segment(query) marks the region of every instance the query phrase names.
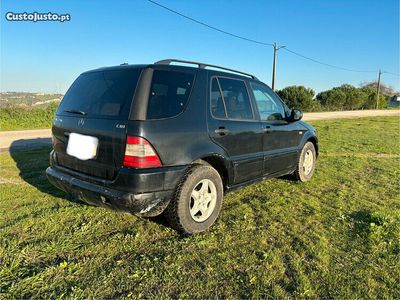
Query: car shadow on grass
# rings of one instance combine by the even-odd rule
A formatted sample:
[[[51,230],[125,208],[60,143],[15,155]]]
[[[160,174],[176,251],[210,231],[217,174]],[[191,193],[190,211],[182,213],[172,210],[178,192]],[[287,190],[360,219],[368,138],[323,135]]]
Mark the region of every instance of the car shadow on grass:
[[[25,139],[14,141],[11,145],[8,151],[13,160],[14,160],[19,171],[19,176],[26,182],[40,191],[55,197],[62,198],[72,202],[77,203],[78,201],[69,196],[69,195],[53,186],[48,180],[45,174],[45,170],[49,165],[49,154],[51,150],[51,138],[36,138],[34,139]]]
[[[67,193],[53,186],[48,180],[45,174],[45,171],[49,165],[49,154],[51,150],[51,138],[37,138],[39,139],[22,140],[18,140],[12,143],[9,149],[9,152],[16,165],[19,170],[20,177],[26,182],[40,191],[49,195],[77,204],[88,206],[93,206],[89,204],[79,200]],[[149,218],[145,218],[165,227],[170,227],[167,221],[163,215]]]

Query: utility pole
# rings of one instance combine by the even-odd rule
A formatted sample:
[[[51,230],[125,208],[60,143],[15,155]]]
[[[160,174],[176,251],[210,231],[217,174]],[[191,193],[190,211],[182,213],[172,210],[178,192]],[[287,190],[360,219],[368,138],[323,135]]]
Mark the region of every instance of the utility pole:
[[[379,101],[380,87],[380,81],[382,72],[380,68],[379,70],[378,76],[377,89],[376,105],[376,109],[378,109],[379,105]]]
[[[276,72],[276,55],[278,50],[285,47],[286,46],[278,46],[276,42],[275,42],[273,46],[274,47],[273,62],[273,66],[272,83],[272,90],[275,90],[275,86]]]

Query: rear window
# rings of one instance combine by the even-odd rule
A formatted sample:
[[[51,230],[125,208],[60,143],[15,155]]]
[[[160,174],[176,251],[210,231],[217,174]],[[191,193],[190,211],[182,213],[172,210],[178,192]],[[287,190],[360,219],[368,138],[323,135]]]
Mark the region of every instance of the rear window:
[[[138,79],[140,75],[141,69],[123,69],[117,70],[98,71],[81,74],[74,82],[65,95],[58,110],[58,114],[80,114],[89,117],[96,117],[116,119],[127,118]]]
[[[172,117],[177,115],[182,112],[188,100],[192,87],[195,75],[188,73],[172,71],[154,70],[148,101],[147,114],[147,119],[159,119]]]

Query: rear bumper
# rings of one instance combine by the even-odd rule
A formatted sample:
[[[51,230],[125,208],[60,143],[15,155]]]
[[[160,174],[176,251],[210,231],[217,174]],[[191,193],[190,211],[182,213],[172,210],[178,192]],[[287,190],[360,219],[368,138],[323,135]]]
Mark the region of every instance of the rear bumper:
[[[102,185],[85,180],[69,174],[54,166],[47,167],[46,173],[48,180],[55,186],[66,192],[71,194],[78,199],[92,205],[105,207],[120,211],[127,212],[140,216],[155,216],[160,214],[168,205],[174,193],[174,188],[155,191],[145,189],[146,185],[158,178],[162,172],[158,172],[154,174],[155,178],[147,173],[144,177],[139,176],[136,181],[135,190],[125,186],[125,190],[120,190],[120,184],[110,183],[110,186]],[[179,181],[185,168],[183,167],[175,170],[170,176],[175,175],[174,181]],[[161,189],[164,185],[163,182],[159,182]],[[141,185],[140,192],[137,188]],[[170,187],[173,184],[169,183]],[[127,188],[132,190],[127,191]]]

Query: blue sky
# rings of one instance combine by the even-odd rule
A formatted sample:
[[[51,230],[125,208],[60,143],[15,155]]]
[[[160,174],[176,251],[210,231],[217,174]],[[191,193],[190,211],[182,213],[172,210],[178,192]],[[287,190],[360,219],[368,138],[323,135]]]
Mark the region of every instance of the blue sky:
[[[81,1],[1,0],[1,91],[64,92],[76,77],[85,70],[127,62],[131,64],[150,63],[165,58],[177,58],[201,61],[225,66],[253,73],[266,83],[271,84],[272,62],[272,48],[239,40],[201,26],[160,8],[145,0],[123,1]],[[399,74],[399,0],[393,0],[306,0],[302,1],[290,0],[274,1],[204,0],[200,1],[156,0],[160,3],[196,19],[233,33],[269,43],[278,42],[297,52],[324,62],[352,69],[367,70],[376,70],[376,73],[358,73],[339,70],[316,64],[282,50],[278,52],[276,89],[290,85],[304,85],[319,91],[346,83],[358,86],[361,82],[376,80],[378,69]],[[4,15],[8,12],[44,12],[67,13],[71,14],[71,21],[62,23],[54,22],[8,22]],[[384,73],[382,81],[400,90],[399,77]]]

